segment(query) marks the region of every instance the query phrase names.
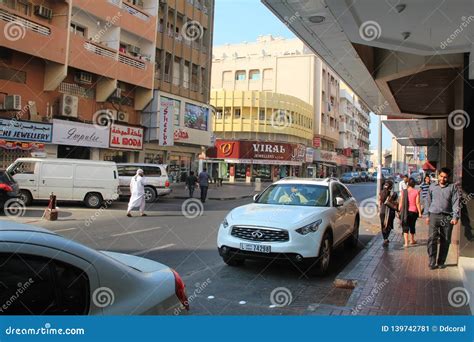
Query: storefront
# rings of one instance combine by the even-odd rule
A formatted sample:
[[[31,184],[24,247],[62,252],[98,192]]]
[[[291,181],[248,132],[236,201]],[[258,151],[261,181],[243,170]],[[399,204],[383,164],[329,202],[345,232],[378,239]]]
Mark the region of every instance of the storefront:
[[[336,162],[337,153],[332,151],[328,151],[317,149],[314,152],[314,162],[316,173],[316,177],[322,178],[332,176],[337,176],[337,160]]]
[[[109,150],[102,150],[100,154],[100,160],[113,161],[117,163],[129,163],[138,162],[140,156],[139,152],[143,150],[143,145],[144,129],[140,127],[122,125],[114,123],[110,128],[110,133]]]
[[[21,121],[13,119],[0,119],[0,169],[5,169],[18,158],[35,156],[36,155],[46,155],[46,145],[52,142],[52,125],[48,123],[41,123],[26,121]]]
[[[353,159],[344,155],[338,155],[336,156],[337,168],[337,177],[340,177],[343,173],[350,172],[353,170]]]
[[[233,140],[222,140],[218,139],[216,142],[215,155],[209,155],[207,162],[219,162],[220,171],[224,171],[219,176],[231,182],[240,181],[250,182],[259,177],[262,181],[274,181],[278,179],[290,176],[301,176],[303,163],[305,159],[306,149],[304,145],[272,142],[243,141]]]

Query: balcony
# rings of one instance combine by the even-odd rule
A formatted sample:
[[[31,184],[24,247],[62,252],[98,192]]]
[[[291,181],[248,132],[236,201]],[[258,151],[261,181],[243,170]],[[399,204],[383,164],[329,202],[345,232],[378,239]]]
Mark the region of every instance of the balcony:
[[[67,31],[59,28],[53,25],[33,20],[29,17],[17,11],[0,4],[0,29],[6,39],[2,39],[2,46],[44,59],[62,64],[66,64],[66,55],[65,48],[67,44]]]
[[[153,87],[154,73],[151,62],[138,59],[125,54],[120,52],[118,56],[118,61],[120,65],[118,69],[117,75],[117,79],[131,84],[138,85],[145,88],[152,89]]]

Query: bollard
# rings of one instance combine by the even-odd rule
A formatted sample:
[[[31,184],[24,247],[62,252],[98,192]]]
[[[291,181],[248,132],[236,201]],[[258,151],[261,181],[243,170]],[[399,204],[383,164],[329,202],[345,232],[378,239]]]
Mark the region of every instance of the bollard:
[[[58,211],[56,208],[56,196],[52,193],[51,192],[50,196],[47,209],[45,209],[44,216],[45,219],[51,221],[56,221],[58,218]]]
[[[255,178],[255,190],[256,192],[260,192],[261,190],[261,179],[259,178]]]

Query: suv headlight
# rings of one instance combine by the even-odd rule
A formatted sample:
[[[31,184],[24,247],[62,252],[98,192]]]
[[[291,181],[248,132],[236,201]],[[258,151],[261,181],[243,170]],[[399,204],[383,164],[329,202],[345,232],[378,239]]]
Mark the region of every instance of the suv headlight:
[[[229,226],[229,224],[226,218],[225,218],[222,223],[223,228],[228,228]]]
[[[302,227],[298,229],[295,231],[302,235],[306,235],[312,232],[316,232],[322,222],[322,219],[318,219],[318,220],[312,223]]]

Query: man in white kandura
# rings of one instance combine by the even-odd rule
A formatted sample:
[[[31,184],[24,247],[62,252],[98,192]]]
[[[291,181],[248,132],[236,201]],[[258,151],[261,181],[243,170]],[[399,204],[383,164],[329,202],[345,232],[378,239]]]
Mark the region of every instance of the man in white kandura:
[[[134,208],[139,207],[140,215],[143,216],[148,216],[144,213],[145,205],[145,189],[144,191],[145,183],[144,172],[142,169],[138,169],[136,175],[131,179],[130,186],[130,191],[131,195],[130,200],[128,205],[127,216],[131,218],[131,212]]]

